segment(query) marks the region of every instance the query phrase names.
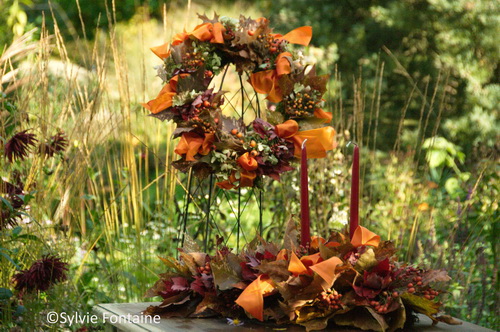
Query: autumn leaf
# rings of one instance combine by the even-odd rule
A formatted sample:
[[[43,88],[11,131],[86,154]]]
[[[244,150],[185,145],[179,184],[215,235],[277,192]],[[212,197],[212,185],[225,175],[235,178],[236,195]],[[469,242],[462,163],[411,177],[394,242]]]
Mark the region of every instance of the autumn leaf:
[[[450,325],[460,325],[464,324],[460,321],[454,318],[449,315],[442,315],[434,318],[436,319],[434,320],[441,322],[443,322]]]
[[[198,274],[198,269],[199,265],[196,262],[194,258],[194,257],[189,254],[182,252],[180,252],[180,256],[185,265],[187,266],[192,275],[194,275]]]
[[[165,110],[164,110],[157,113],[152,113],[147,116],[150,116],[156,118],[162,121],[166,121],[165,120],[169,121],[173,119],[176,115],[170,108]]]
[[[375,252],[370,248],[360,256],[355,265],[356,270],[361,271],[366,271],[378,264],[378,262],[375,256]]]
[[[226,262],[222,261],[218,262],[211,261],[211,267],[212,273],[214,277],[214,283],[218,289],[222,291],[227,290],[233,288],[235,284],[241,281],[239,274],[235,269]]]
[[[255,268],[261,272],[261,273],[269,275],[273,280],[280,281],[287,280],[291,274],[288,271],[288,262],[285,260],[280,260],[278,261],[272,261],[268,262],[264,261],[258,266]]]
[[[447,282],[451,280],[446,271],[447,270],[430,270],[423,274],[422,279],[422,283],[425,285],[435,282]]]
[[[292,215],[287,223],[283,243],[283,248],[284,248],[293,252],[295,252],[299,245],[298,235],[299,233],[297,229],[295,221]]]
[[[430,318],[434,321],[436,317],[432,317],[439,312],[440,304],[431,300],[426,299],[426,298],[405,292],[406,293],[401,294],[401,297],[405,306],[411,307],[416,312],[424,314]]]
[[[401,298],[398,298],[397,303],[399,304],[399,308],[393,311],[387,315],[387,317],[386,322],[387,320],[389,325],[388,332],[393,332],[404,327],[406,320],[406,311],[404,306],[401,300]]]
[[[180,274],[185,275],[188,273],[188,269],[187,266],[183,265],[180,264],[175,258],[171,257],[164,257],[158,256],[159,259],[168,267],[172,269]]]
[[[363,330],[384,331],[388,328],[388,326],[383,317],[372,310],[370,311],[365,307],[356,307],[351,310],[345,313],[336,315],[333,316],[334,321],[337,325],[346,326],[354,326]]]

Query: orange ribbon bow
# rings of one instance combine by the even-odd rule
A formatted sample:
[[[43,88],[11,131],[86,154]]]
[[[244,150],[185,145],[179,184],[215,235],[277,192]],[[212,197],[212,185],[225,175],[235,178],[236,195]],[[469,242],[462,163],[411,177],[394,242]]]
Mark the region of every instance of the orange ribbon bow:
[[[179,78],[184,78],[190,74],[179,74],[181,75],[176,75],[170,79],[169,83],[164,86],[156,98],[142,105],[144,107],[150,111],[154,114],[158,113],[172,106],[172,102],[173,98],[176,94],[176,91]]]
[[[244,308],[248,313],[258,320],[263,321],[263,316],[264,296],[268,295],[273,292],[276,286],[272,280],[268,277],[263,275],[259,275],[255,280],[246,287],[235,302],[240,306]]]
[[[302,26],[291,31],[284,35],[278,34],[274,34],[272,35],[274,39],[285,40],[292,44],[297,44],[305,46],[307,46],[310,42],[312,38],[312,27],[310,26]]]
[[[314,272],[318,274],[328,285],[328,289],[332,286],[335,279],[335,269],[337,265],[342,264],[342,260],[337,257],[332,257],[326,260],[323,260],[320,255],[320,252],[312,255],[304,256],[300,259],[292,251],[292,254],[289,265],[288,270],[290,272],[295,276],[302,275],[313,275]]]
[[[380,236],[379,236],[365,228],[361,226],[358,226],[355,231],[351,240],[351,244],[355,247],[366,246],[371,246],[378,247],[378,246],[380,242]]]
[[[259,167],[256,159],[251,156],[250,153],[246,152],[241,156],[237,159],[238,164],[243,168],[239,173],[240,178],[237,179],[234,171],[227,180],[222,181],[215,184],[222,189],[231,189],[236,187],[236,183],[238,183],[238,187],[253,187],[253,182],[256,177],[255,170]]]
[[[203,136],[193,132],[188,132],[182,134],[181,138],[177,146],[174,151],[177,155],[186,155],[186,161],[195,161],[196,159],[194,158],[198,153],[202,155],[207,155],[210,151],[212,146],[215,139],[215,134],[206,134]]]
[[[251,74],[250,79],[250,83],[254,88],[256,92],[263,94],[268,94],[267,99],[272,102],[277,103],[282,100],[283,96],[280,88],[278,83],[280,76],[291,73],[291,64],[289,59],[292,55],[288,52],[285,52],[278,55],[275,62],[276,68],[274,69],[257,72]]]
[[[283,123],[275,126],[275,131],[279,137],[289,140],[294,143],[294,155],[299,158],[301,153],[301,146],[303,141],[307,139],[306,145],[307,151],[307,158],[324,158],[326,155],[326,151],[333,150],[336,146],[335,137],[336,131],[331,127],[325,127],[303,131],[298,131],[299,127],[298,123],[294,120],[288,120]]]
[[[209,41],[212,43],[224,43],[223,34],[225,30],[224,26],[219,22],[213,23],[204,23],[195,27],[193,31],[188,33],[185,31],[181,33],[176,34],[173,39],[171,45],[174,46],[181,44],[191,36],[192,36],[201,41]],[[170,43],[166,43],[164,44],[150,48],[152,52],[162,59],[164,59],[170,56]]]

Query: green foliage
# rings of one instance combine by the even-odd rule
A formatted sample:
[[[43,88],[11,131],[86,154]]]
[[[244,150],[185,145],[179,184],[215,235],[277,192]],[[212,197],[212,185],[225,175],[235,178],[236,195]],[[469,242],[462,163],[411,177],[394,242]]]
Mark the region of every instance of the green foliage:
[[[381,120],[379,130],[386,139],[379,142],[379,147],[386,149],[392,146],[396,137],[397,120],[408,94],[415,81],[420,101],[427,82],[431,82],[429,91],[441,85],[448,95],[443,101],[443,116],[449,120],[444,128],[448,131],[455,142],[464,147],[467,154],[480,142],[492,144],[496,136],[485,121],[487,117],[497,117],[499,93],[498,76],[498,60],[500,56],[497,40],[497,36],[500,25],[500,15],[494,1],[452,0],[366,0],[329,2],[300,0],[290,2],[286,0],[261,0],[259,3],[264,12],[270,12],[270,18],[280,31],[286,31],[301,25],[312,25],[314,33],[312,43],[326,48],[336,44],[340,56],[336,64],[348,87],[352,78],[357,77],[361,67],[367,78],[364,83],[369,87],[376,83],[369,78],[376,72],[378,58],[385,62],[384,81],[380,112]],[[420,119],[420,103],[410,103],[406,119]],[[438,121],[437,105],[430,116],[430,121]],[[390,56],[381,51],[384,45],[392,52]],[[474,127],[466,133],[459,128]],[[459,118],[460,126],[452,124]],[[423,101],[429,103],[430,97]],[[397,65],[396,60],[402,65]]]

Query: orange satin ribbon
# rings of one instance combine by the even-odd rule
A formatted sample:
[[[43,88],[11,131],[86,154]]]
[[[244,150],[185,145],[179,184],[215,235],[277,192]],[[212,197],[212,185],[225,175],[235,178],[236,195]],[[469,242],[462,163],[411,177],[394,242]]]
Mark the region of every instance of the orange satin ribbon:
[[[204,23],[195,27],[195,28],[189,35],[194,37],[201,41],[209,41],[212,43],[224,43],[223,33],[226,29],[224,27],[220,22],[213,23],[215,24],[209,23]]]
[[[258,164],[255,158],[250,155],[250,153],[246,152],[237,159],[238,164],[243,168],[239,173],[240,177],[239,181],[236,177],[234,171],[230,176],[228,180],[222,181],[215,184],[222,189],[231,189],[237,187],[253,187],[253,182],[256,177],[256,173],[254,171],[258,168]],[[238,185],[235,184],[238,183]]]
[[[176,34],[172,40],[171,45],[174,46],[181,44],[191,36],[196,38],[201,41],[209,41],[212,43],[224,43],[223,34],[225,30],[224,26],[218,22],[214,24],[210,23],[206,23],[196,26],[194,30],[188,33],[185,31],[181,33]],[[170,56],[170,43],[166,43],[164,44],[150,48],[152,52],[162,59],[164,59]]]
[[[326,155],[326,151],[332,150],[336,147],[335,136],[335,130],[331,127],[325,127],[303,131],[298,131],[299,127],[298,123],[294,120],[288,120],[283,123],[275,126],[275,130],[277,135],[294,143],[294,155],[300,158],[302,142],[307,139],[306,145],[307,151],[307,158],[324,158]]]
[[[149,110],[154,114],[158,113],[172,106],[172,98],[176,95],[176,91],[177,85],[179,78],[184,78],[190,74],[181,74],[175,76],[170,79],[169,83],[164,86],[156,98],[146,103],[143,103],[142,106]]]
[[[258,164],[255,158],[254,158],[250,155],[251,154],[247,152],[245,153],[237,159],[237,161],[240,165],[243,168],[248,171],[253,171],[257,169],[258,168]]]
[[[250,83],[254,88],[256,92],[263,94],[268,94],[267,99],[272,102],[277,103],[282,100],[283,96],[280,88],[278,83],[280,76],[291,73],[291,65],[290,60],[286,57],[292,57],[291,53],[285,52],[278,55],[275,62],[276,67],[275,69],[262,71],[256,73],[252,73],[250,77]]]
[[[322,259],[319,252],[313,255],[303,256],[300,260],[296,255],[293,251],[291,257],[287,271],[291,272],[294,276],[305,275],[313,275],[314,272],[318,274],[321,278],[327,282],[329,288],[333,285],[335,273],[335,269],[337,265],[342,264],[342,260],[337,257],[332,257],[326,260]]]
[[[263,275],[259,275],[253,282],[249,284],[235,301],[238,305],[245,309],[251,316],[263,322],[263,316],[264,296],[271,293],[275,290],[276,286],[272,280],[267,276]]]
[[[316,108],[314,112],[314,116],[317,118],[325,120],[322,122],[327,123],[328,123],[332,121],[333,116],[331,112],[326,112],[320,108]]]
[[[273,38],[283,40],[285,40],[292,44],[297,44],[305,46],[307,46],[310,42],[312,38],[312,27],[310,26],[302,26],[291,31],[284,35],[278,34],[272,34]]]
[[[188,132],[182,134],[181,138],[177,146],[174,151],[177,155],[186,155],[186,161],[195,161],[196,159],[194,158],[197,154],[206,155],[211,151],[211,148],[215,139],[215,134],[206,134],[203,136],[193,132]]]
[[[355,247],[366,246],[371,246],[378,247],[378,246],[380,242],[380,236],[379,236],[365,228],[361,226],[358,226],[355,231],[351,240],[351,244]]]

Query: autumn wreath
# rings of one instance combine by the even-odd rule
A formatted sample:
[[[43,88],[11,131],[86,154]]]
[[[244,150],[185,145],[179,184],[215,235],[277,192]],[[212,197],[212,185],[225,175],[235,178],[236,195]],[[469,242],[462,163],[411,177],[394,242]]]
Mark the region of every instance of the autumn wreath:
[[[156,98],[142,105],[151,111],[151,116],[164,120],[173,120],[178,126],[173,136],[181,138],[174,152],[182,157],[172,165],[183,172],[191,168],[196,176],[203,177],[211,173],[216,176],[218,186],[225,189],[237,187],[251,187],[259,183],[263,175],[279,180],[281,173],[292,170],[291,162],[299,155],[302,142],[307,139],[308,158],[322,158],[335,147],[335,130],[331,127],[322,125],[331,121],[332,115],[322,109],[324,102],[322,97],[326,90],[327,76],[317,76],[314,67],[306,66],[298,52],[291,50],[289,44],[308,45],[312,35],[312,27],[302,27],[283,35],[273,33],[266,18],[254,20],[242,17],[238,20],[216,16],[211,20],[204,16],[199,17],[204,21],[192,31],[177,34],[171,42],[151,49],[165,62],[158,69],[158,76],[166,83]],[[230,65],[234,65],[241,79],[246,74],[248,82],[256,94],[266,94],[268,101],[273,103],[273,110],[260,111],[260,103],[256,119],[246,125],[241,118],[223,116],[221,108],[224,102],[224,92],[209,87],[214,77]],[[242,86],[242,94],[246,93]]]
[[[300,324],[311,330],[324,329],[330,321],[340,326],[354,326],[364,330],[395,331],[412,322],[413,313],[425,314],[435,322],[458,323],[449,316],[440,314],[441,304],[437,299],[450,279],[444,270],[424,270],[397,260],[396,250],[390,241],[381,241],[379,236],[358,224],[359,164],[359,148],[355,147],[350,228],[349,235],[333,231],[328,238],[310,237],[307,180],[307,158],[320,158],[335,147],[335,132],[332,127],[322,125],[331,121],[331,114],[323,110],[323,95],[326,90],[327,76],[316,76],[314,68],[308,68],[289,44],[308,45],[312,35],[311,27],[300,27],[284,35],[273,33],[266,18],[253,19],[242,17],[238,20],[215,16],[212,20],[200,15],[203,22],[192,31],[177,34],[172,42],[152,49],[165,63],[157,70],[165,85],[158,97],[143,105],[161,120],[173,120],[178,125],[174,136],[181,137],[175,151],[182,158],[172,164],[182,171],[192,169],[197,176],[216,175],[220,188],[249,187],[259,185],[263,175],[279,180],[280,174],[292,169],[291,162],[296,157],[302,157],[301,198],[301,232],[292,218],[288,224],[283,241],[279,246],[258,236],[238,253],[223,244],[223,239],[218,238],[215,255],[202,252],[196,243],[188,237],[179,252],[180,258],[160,257],[168,269],[147,293],[146,297],[162,296],[162,303],[145,309],[146,314],[159,314],[165,317],[205,317],[222,316],[235,321],[247,317],[279,324]],[[231,63],[242,77],[246,74],[256,94],[265,94],[272,106],[249,124],[240,119],[223,116],[221,106],[224,102],[223,92],[209,88],[214,76],[222,72]]]

